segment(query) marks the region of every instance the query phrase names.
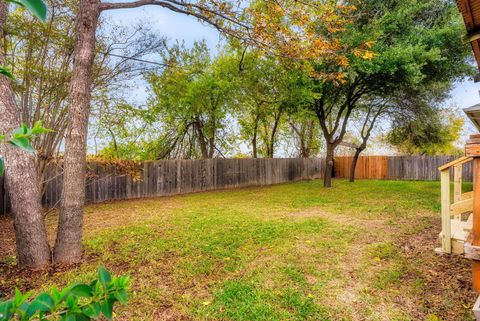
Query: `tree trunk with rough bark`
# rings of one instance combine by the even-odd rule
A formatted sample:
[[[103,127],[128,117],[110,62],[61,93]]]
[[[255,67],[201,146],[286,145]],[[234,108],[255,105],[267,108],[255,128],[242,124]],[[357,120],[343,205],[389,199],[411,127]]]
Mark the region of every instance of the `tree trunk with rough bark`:
[[[14,223],[17,255],[18,255],[18,266],[39,269],[49,265],[51,260],[51,254],[47,239],[46,230],[44,224],[38,186],[34,154],[29,153],[12,146],[2,146],[2,153],[5,159],[6,168],[5,173],[6,185],[11,202]],[[10,80],[0,75],[0,133],[8,135],[12,130],[20,125],[19,114],[13,91],[10,84]],[[3,39],[3,28],[8,14],[8,5],[0,1],[0,39]],[[4,57],[0,52],[0,66],[4,61]]]
[[[68,101],[69,105],[68,116],[69,122],[66,134],[65,148],[63,192],[61,202],[58,229],[54,252],[54,261],[58,263],[74,263],[80,261],[82,254],[82,244],[83,210],[85,198],[86,151],[89,113],[91,98],[91,92],[93,73],[93,64],[95,52],[95,36],[100,10],[98,0],[81,0],[77,16],[74,61],[74,67],[70,85]]]
[[[331,187],[332,185],[331,183],[333,174],[334,158],[334,153],[335,145],[330,143],[327,143],[326,148],[326,164],[324,176],[324,187]]]

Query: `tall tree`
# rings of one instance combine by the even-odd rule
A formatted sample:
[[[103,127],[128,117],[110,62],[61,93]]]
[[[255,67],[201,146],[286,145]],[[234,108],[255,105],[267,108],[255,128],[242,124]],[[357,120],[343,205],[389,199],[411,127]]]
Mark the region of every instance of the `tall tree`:
[[[2,151],[6,161],[6,185],[11,202],[14,219],[16,246],[18,257],[18,264],[23,267],[42,268],[50,263],[51,255],[44,224],[38,189],[36,182],[35,155],[10,146],[3,146]],[[20,121],[14,93],[11,84],[11,80],[4,76],[0,75],[0,132],[8,133],[20,125]],[[4,39],[4,28],[8,13],[8,4],[0,0],[0,42]],[[0,65],[4,65],[5,59],[5,53],[0,51]]]
[[[251,143],[252,151],[252,156],[256,159],[259,155],[269,158],[273,158],[279,135],[281,129],[285,124],[287,107],[286,105],[290,92],[290,74],[275,57],[269,56],[265,56],[264,53],[258,50],[250,50],[244,49],[238,56],[238,78],[240,83],[238,97],[238,108],[236,108],[236,114],[239,119],[240,130],[242,137]]]
[[[205,42],[195,42],[191,49],[186,49],[183,45],[175,44],[164,58],[165,69],[159,72],[152,72],[147,78],[152,91],[149,101],[149,117],[159,118],[161,125],[159,140],[157,158],[164,158],[173,156],[177,158],[198,158],[209,159],[222,154],[220,146],[225,144],[225,138],[229,136],[225,129],[230,106],[233,101],[235,81],[231,73],[233,58],[222,54],[213,60]]]
[[[90,106],[93,74],[93,66],[95,54],[95,38],[98,20],[100,15],[100,2],[96,0],[81,0],[76,22],[75,35],[74,67],[68,95],[68,122],[65,145],[63,188],[57,234],[54,251],[54,260],[59,263],[68,263],[77,262],[82,257],[82,249],[81,245],[83,229],[83,208],[85,197],[86,151],[89,111]]]
[[[311,106],[317,115],[325,139],[327,163],[324,182],[325,187],[330,187],[335,148],[341,143],[347,131],[349,121],[354,111],[362,105],[362,100],[366,97],[382,97],[396,91],[401,92],[410,91],[417,87],[426,87],[435,82],[450,83],[464,76],[468,71],[468,52],[460,40],[461,27],[454,4],[448,1],[439,0],[419,1],[415,0],[395,1],[363,0],[365,1],[349,1],[359,7],[350,26],[344,30],[339,38],[344,48],[358,47],[359,42],[371,50],[363,53],[353,48],[347,60],[335,64],[315,64],[314,67],[319,74],[328,72],[333,68],[339,72],[343,72],[343,79],[337,79],[337,83],[313,80],[311,84],[314,95]]]
[[[406,52],[412,55],[420,55],[416,62],[412,62],[404,74],[410,73],[409,81],[399,82],[397,86],[388,91],[376,92],[360,101],[360,113],[363,119],[364,132],[360,134],[362,143],[358,147],[352,162],[350,180],[354,179],[356,160],[366,146],[372,130],[380,118],[391,123],[394,130],[388,137],[394,140],[405,142],[409,126],[406,124],[422,123],[431,125],[429,138],[433,146],[438,139],[437,135],[441,132],[437,124],[445,122],[438,120],[438,116],[443,114],[441,106],[447,97],[455,81],[468,75],[473,71],[469,65],[469,49],[458,40],[462,32],[462,24],[454,3],[447,1],[427,1],[419,2],[412,0],[402,2],[396,1],[383,2],[383,1],[368,0],[364,1],[358,23],[362,31],[370,24],[369,30],[375,30],[375,26],[381,26],[378,30],[380,37],[376,47],[380,47],[380,54],[383,50],[390,55],[394,55],[394,50],[398,50],[398,56],[402,57]],[[458,121],[451,119],[453,125],[452,130],[459,128]],[[401,44],[400,50],[396,49],[395,43]],[[418,129],[417,134],[423,130]]]

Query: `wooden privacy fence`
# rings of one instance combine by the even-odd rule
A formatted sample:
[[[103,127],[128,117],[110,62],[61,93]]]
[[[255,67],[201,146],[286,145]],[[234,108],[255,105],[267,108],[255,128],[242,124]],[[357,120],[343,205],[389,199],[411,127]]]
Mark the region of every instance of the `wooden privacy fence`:
[[[95,203],[114,200],[181,194],[230,188],[276,184],[291,181],[322,178],[325,164],[324,159],[295,159],[223,159],[201,160],[168,160],[140,162],[137,180],[124,173],[114,166],[108,166],[97,163],[89,163],[89,174],[86,183],[86,202]],[[356,178],[363,179],[435,180],[440,180],[438,167],[458,158],[454,156],[366,156],[359,158],[356,170]],[[45,207],[50,208],[59,205],[63,180],[61,167],[53,165],[46,174],[46,189],[42,201]],[[352,157],[336,157],[335,162],[335,178],[348,178]],[[2,177],[0,179],[0,214],[8,213],[9,207],[9,202]],[[464,164],[463,169],[463,180],[472,180],[472,171],[471,164]]]
[[[355,173],[355,177],[359,179],[386,179],[388,171],[388,156],[367,156],[365,157],[359,157],[357,164]],[[350,172],[352,157],[336,157],[334,164],[334,176],[338,178],[348,178]]]
[[[89,163],[89,173],[86,183],[86,202],[95,203],[113,200],[172,195],[231,188],[276,184],[299,180],[314,179],[323,177],[324,165],[324,159],[315,159],[222,159],[200,160],[174,160],[148,161],[139,163],[138,179],[133,178],[129,175],[120,173],[118,168],[97,163]],[[61,168],[56,166],[48,170],[46,177],[46,190],[42,200],[44,206],[49,208],[56,207],[60,203],[63,176]],[[4,189],[3,181],[0,181],[0,213],[8,213],[9,202]]]
[[[356,178],[363,179],[386,179],[409,180],[439,180],[440,176],[439,167],[458,158],[458,156],[361,156],[358,161],[356,169]],[[335,177],[340,178],[348,178],[349,176],[352,157],[337,157],[335,160]],[[463,166],[463,180],[472,181],[472,168],[470,163]]]

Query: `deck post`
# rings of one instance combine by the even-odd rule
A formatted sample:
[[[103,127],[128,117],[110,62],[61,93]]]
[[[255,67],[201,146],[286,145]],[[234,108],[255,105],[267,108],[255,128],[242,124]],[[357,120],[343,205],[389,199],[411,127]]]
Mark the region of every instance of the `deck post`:
[[[470,241],[473,247],[477,247],[480,246],[480,133],[475,135],[471,135],[469,140],[466,145],[466,156],[473,157],[473,206],[473,223],[470,237]],[[473,259],[472,267],[473,289],[478,293],[480,293],[480,260],[476,259]]]
[[[441,171],[441,204],[442,226],[442,253],[451,253],[451,229],[450,206],[450,173],[448,169]]]

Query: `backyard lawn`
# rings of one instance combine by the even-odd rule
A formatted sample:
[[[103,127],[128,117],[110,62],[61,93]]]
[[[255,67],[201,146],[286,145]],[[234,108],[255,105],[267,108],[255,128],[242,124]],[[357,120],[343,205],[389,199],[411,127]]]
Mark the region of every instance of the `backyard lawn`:
[[[10,295],[15,286],[36,291],[54,284],[62,286],[69,282],[94,278],[98,266],[104,265],[115,274],[130,274],[132,279],[132,294],[129,305],[116,308],[117,320],[470,320],[470,307],[476,296],[470,289],[470,262],[457,257],[436,255],[432,249],[438,246],[437,237],[440,230],[439,182],[375,181],[358,181],[353,184],[335,179],[333,189],[322,189],[322,181],[309,181],[272,186],[92,205],[86,207],[85,228],[85,262],[72,268],[59,267],[44,274],[26,273],[15,268],[11,222],[4,218],[0,233],[0,292]],[[55,224],[55,213],[46,218],[52,235]]]

